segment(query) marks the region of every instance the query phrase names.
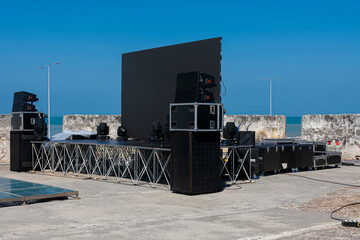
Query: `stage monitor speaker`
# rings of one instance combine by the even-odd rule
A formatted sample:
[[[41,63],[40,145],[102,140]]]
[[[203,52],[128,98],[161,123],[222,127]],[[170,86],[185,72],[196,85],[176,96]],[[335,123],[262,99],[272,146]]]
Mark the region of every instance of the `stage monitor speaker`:
[[[215,192],[219,190],[220,182],[220,132],[179,132],[171,132],[171,161],[170,165],[171,169],[171,190],[175,192],[187,194],[197,194]]]
[[[27,171],[32,170],[32,146],[31,141],[34,141],[34,132],[32,131],[10,131],[10,170],[19,172],[22,171]]]

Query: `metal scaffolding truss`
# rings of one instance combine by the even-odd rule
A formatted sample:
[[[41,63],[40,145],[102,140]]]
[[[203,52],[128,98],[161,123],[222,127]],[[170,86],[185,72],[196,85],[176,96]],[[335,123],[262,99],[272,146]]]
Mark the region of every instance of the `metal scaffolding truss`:
[[[150,186],[155,187],[159,184],[163,184],[170,189],[170,171],[169,166],[170,156],[170,149],[164,148],[155,148],[112,144],[90,144],[74,142],[39,142],[32,142],[32,152],[33,170],[43,172],[48,169],[52,172],[60,171],[65,175],[71,173],[77,176],[81,174],[86,175],[90,178],[98,178],[100,175],[101,179],[106,179],[110,176],[115,178],[117,182],[130,181],[134,184],[138,185],[140,181],[147,182]]]
[[[72,174],[76,176],[86,176],[93,179],[101,178],[105,180],[109,178],[114,179],[118,182],[129,182],[136,185],[146,182],[152,187],[156,187],[160,184],[165,186],[170,189],[170,168],[169,164],[171,156],[170,148],[147,147],[106,143],[108,144],[94,142],[88,143],[82,143],[79,141],[64,141],[54,142],[34,141],[32,144],[32,162],[33,170],[42,172],[49,171],[53,173],[60,172],[66,175]],[[246,159],[251,159],[251,146],[221,146],[222,154],[220,158],[221,164],[220,174],[229,178],[231,184],[235,184],[243,170],[248,181],[251,182],[251,161],[249,161],[249,168],[245,167]],[[246,149],[245,154],[240,155],[238,149]]]
[[[222,161],[220,175],[223,176],[224,174],[228,176],[230,180],[231,184],[235,184],[242,170],[243,170],[244,173],[246,177],[249,182],[252,182],[251,176],[251,145],[239,145],[235,146],[223,146],[221,147],[222,151]],[[238,149],[246,149],[244,156],[240,156]],[[247,171],[245,164],[247,158],[250,159],[249,163],[249,167]]]

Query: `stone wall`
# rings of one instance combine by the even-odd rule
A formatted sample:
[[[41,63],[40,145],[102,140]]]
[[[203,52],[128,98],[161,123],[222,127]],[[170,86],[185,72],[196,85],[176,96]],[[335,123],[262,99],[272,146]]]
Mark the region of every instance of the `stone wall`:
[[[343,154],[343,158],[353,159],[360,154],[360,114],[342,114],[340,115],[304,115],[302,118],[302,125],[301,134],[303,139],[315,141],[323,141],[339,139],[342,146]],[[241,123],[240,130],[246,130],[246,127],[251,123],[249,130],[256,132],[256,140],[260,141],[265,138],[282,138],[286,137],[286,118],[282,115],[273,116],[255,115],[226,115],[224,118],[225,123],[229,121],[234,121],[237,126]],[[117,129],[121,124],[121,115],[65,115],[63,119],[63,130],[67,129],[74,130],[84,130],[96,132],[96,128],[100,122],[106,122],[110,128],[110,136],[115,139],[117,135]],[[6,114],[0,114],[0,162],[10,162],[10,115]]]
[[[302,120],[301,136],[303,139],[317,141],[325,141],[338,139],[342,147],[343,157],[345,159],[355,159],[355,155],[360,155],[360,114],[341,114],[337,115],[332,114],[328,115],[303,115]]]
[[[97,126],[102,122],[106,122],[109,127],[109,133],[110,137],[115,138],[117,137],[117,130],[118,128],[121,124],[121,116],[119,115],[65,115],[63,118],[63,131],[66,129],[77,131],[83,130],[84,131],[89,131],[96,132],[97,130]]]
[[[227,115],[223,118],[225,123],[229,121],[234,121],[237,126],[241,123],[240,130],[246,130],[247,126],[251,123],[249,130],[256,132],[256,140],[260,141],[264,138],[286,138],[286,117],[282,115],[273,116],[255,115]],[[105,122],[109,125],[110,129],[110,135],[113,139],[117,137],[117,129],[121,124],[121,119],[120,115],[65,115],[63,121],[63,130],[68,129],[76,131],[78,130],[95,131],[97,126],[100,122]]]
[[[0,114],[0,162],[3,163],[8,163],[10,160],[10,115],[8,114]]]
[[[273,116],[267,115],[224,115],[224,122],[235,122],[237,127],[241,123],[240,130],[244,132],[249,125],[248,131],[255,131],[256,141],[260,141],[266,138],[286,138],[286,117],[283,115],[271,115]]]
[[[224,119],[225,123],[229,121],[234,121],[237,126],[241,123],[240,130],[246,130],[246,127],[251,123],[249,130],[256,132],[256,140],[259,141],[265,138],[282,138],[286,137],[286,120],[285,116],[274,116],[252,115],[226,115]],[[121,124],[121,115],[65,115],[63,118],[63,130],[68,129],[75,131],[83,130],[96,132],[96,127],[102,122],[106,122],[111,130],[109,135],[113,138],[117,138],[117,129]],[[10,115],[4,114],[0,116],[0,162],[10,162]]]

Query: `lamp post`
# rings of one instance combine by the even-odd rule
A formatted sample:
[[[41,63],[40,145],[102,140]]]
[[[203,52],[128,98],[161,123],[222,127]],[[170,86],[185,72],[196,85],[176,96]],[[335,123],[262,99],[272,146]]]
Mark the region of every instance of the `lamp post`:
[[[50,115],[50,70],[51,66],[59,64],[59,62],[55,62],[57,63],[54,63],[40,67],[40,69],[45,68],[47,68],[48,72],[48,124],[49,122],[48,127],[48,136],[49,140],[51,136],[50,129],[51,124]]]
[[[259,80],[269,80],[270,82],[270,117],[272,114],[272,80],[278,79],[282,79],[280,78],[262,78]]]

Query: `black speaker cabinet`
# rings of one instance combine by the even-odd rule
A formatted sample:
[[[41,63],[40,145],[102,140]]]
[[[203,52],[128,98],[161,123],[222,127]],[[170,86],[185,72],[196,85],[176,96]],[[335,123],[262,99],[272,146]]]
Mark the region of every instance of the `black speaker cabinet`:
[[[171,190],[175,192],[187,194],[197,194],[214,192],[218,191],[220,184],[220,132],[177,132],[171,132]]]
[[[214,102],[214,87],[216,86],[215,81],[215,77],[202,72],[189,72],[185,73],[179,73],[177,76],[177,80],[175,98],[175,102],[178,103],[205,102]]]
[[[32,103],[38,101],[38,99],[35,94],[30,93],[28,92],[23,91],[19,92],[15,92],[14,94],[14,98],[12,112],[20,112],[24,111],[33,112],[37,111],[35,107]]]
[[[32,148],[31,141],[34,141],[34,132],[28,131],[11,131],[10,134],[10,170],[19,172],[22,171],[28,171],[32,169]]]
[[[238,139],[239,145],[250,145],[254,147],[255,145],[255,131],[239,131],[238,134]]]

